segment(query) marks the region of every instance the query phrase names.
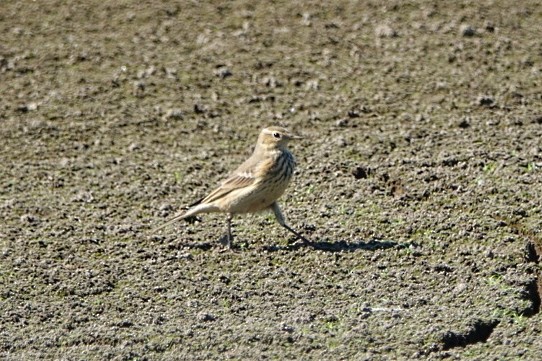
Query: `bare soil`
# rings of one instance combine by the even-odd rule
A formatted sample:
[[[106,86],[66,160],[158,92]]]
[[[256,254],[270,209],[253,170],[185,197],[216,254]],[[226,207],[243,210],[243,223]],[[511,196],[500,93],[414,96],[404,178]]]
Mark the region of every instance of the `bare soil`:
[[[8,360],[307,359],[345,360],[413,359],[538,360],[542,352],[541,286],[542,112],[542,9],[537,1],[373,1],[293,2],[99,1],[0,1],[0,358]],[[224,232],[225,216],[207,215],[192,223],[182,222],[153,235],[147,232],[210,190],[250,153],[261,127],[282,124],[305,138],[291,145],[299,166],[281,205],[291,225],[315,242],[315,247],[302,247],[266,213],[235,218],[236,248],[230,251],[217,241]]]

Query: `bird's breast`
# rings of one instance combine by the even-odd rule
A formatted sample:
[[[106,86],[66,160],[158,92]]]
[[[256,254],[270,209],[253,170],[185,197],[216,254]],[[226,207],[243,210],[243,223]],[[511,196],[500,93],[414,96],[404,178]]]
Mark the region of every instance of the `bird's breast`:
[[[260,163],[259,169],[256,173],[256,181],[254,185],[241,196],[236,199],[231,205],[231,209],[232,213],[240,213],[255,212],[263,210],[271,206],[284,192],[289,184],[292,177],[295,166],[295,161],[292,155],[288,152],[281,152],[275,157],[270,157]]]

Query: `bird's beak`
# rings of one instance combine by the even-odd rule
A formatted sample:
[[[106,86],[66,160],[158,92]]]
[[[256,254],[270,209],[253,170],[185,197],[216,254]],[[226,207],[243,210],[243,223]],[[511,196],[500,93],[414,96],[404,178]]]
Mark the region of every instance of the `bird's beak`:
[[[303,139],[303,137],[298,135],[294,135],[292,134],[288,136],[291,138],[289,139]]]

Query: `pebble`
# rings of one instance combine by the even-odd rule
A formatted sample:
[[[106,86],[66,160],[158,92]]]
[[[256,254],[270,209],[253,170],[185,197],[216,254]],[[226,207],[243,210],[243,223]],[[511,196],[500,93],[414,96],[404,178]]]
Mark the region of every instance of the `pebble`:
[[[460,26],[460,34],[465,37],[471,37],[475,35],[476,35],[476,29],[471,26],[467,24],[464,24]]]

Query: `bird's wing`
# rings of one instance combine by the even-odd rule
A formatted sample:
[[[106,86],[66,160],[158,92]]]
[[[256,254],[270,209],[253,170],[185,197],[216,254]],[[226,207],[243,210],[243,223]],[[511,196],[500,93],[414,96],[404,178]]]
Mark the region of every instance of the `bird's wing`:
[[[209,203],[221,198],[226,195],[235,190],[243,188],[248,187],[255,183],[256,178],[252,172],[246,171],[239,173],[235,173],[225,180],[222,184],[203,199],[200,203]]]
[[[254,152],[253,155],[240,165],[236,170],[232,172],[228,178],[223,181],[219,187],[214,190],[203,199],[202,198],[201,203],[210,203],[230,193],[235,190],[251,186],[256,182],[256,176],[260,167],[261,159]]]

